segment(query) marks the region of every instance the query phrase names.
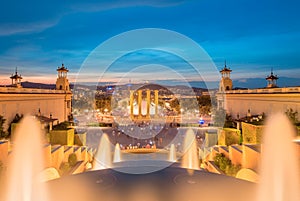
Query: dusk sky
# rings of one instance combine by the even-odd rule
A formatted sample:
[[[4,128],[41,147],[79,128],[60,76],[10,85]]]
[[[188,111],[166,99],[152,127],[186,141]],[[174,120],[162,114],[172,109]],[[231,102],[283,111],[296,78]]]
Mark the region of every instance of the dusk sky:
[[[146,28],[157,28],[170,30],[186,36],[200,45],[208,54],[219,71],[224,65],[224,60],[227,60],[227,65],[233,70],[232,77],[236,82],[245,83],[248,78],[263,78],[270,73],[271,68],[288,85],[287,77],[292,78],[298,78],[300,83],[300,3],[296,0],[263,0],[259,1],[247,0],[192,0],[188,1],[180,0],[175,1],[167,0],[128,0],[124,1],[102,0],[85,1],[73,0],[60,1],[56,0],[48,1],[21,1],[13,0],[1,2],[0,13],[0,84],[9,82],[9,77],[17,66],[25,81],[55,83],[56,69],[63,62],[70,71],[70,81],[74,80],[83,63],[90,53],[103,42],[114,36],[130,30]],[[161,66],[165,62],[172,68],[170,63],[174,62],[174,69],[178,68],[178,58],[171,55],[170,57],[163,51],[159,58],[155,52],[155,59],[165,58],[158,62]],[[198,81],[192,74],[186,74],[193,80]],[[120,68],[118,73],[126,73],[126,69]],[[148,58],[152,56],[144,52],[143,56]],[[147,73],[148,79],[155,79]],[[138,57],[140,54],[129,54]],[[218,80],[218,76],[210,79]]]

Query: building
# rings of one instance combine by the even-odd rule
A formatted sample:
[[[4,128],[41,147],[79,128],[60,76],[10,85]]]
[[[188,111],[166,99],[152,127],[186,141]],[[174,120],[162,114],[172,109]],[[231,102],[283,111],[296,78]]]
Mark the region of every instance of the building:
[[[62,63],[62,66],[57,68],[58,76],[56,82],[56,86],[51,89],[26,88],[22,87],[21,82],[22,76],[18,74],[17,68],[14,74],[10,77],[12,81],[12,85],[0,87],[0,115],[4,116],[6,120],[4,127],[7,128],[16,115],[16,114],[21,115],[35,115],[43,119],[56,119],[61,122],[68,120],[68,116],[71,114],[72,110],[71,102],[72,98],[72,93],[70,89],[69,82],[67,76],[68,69]]]
[[[273,70],[272,70],[270,75],[266,77],[267,86],[263,88],[251,89],[234,89],[232,83],[230,76],[232,71],[225,64],[224,68],[220,72],[222,76],[218,93],[216,94],[218,103],[218,108],[223,108],[234,118],[242,117],[261,114],[268,114],[276,112],[280,112],[284,113],[289,109],[293,109],[293,111],[300,111],[300,87],[286,87],[282,88],[277,86],[278,75],[274,75]]]

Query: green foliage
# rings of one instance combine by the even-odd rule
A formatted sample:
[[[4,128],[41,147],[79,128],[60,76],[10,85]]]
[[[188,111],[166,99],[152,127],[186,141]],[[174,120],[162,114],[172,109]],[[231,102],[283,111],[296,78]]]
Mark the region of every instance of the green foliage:
[[[77,157],[75,153],[71,153],[73,154],[70,154],[68,158],[68,162],[71,167],[74,167],[76,165],[77,161]]]
[[[76,165],[77,161],[77,157],[75,153],[71,153],[73,154],[70,154],[68,158],[68,162],[64,162],[60,165],[59,170],[58,169],[60,175],[62,176],[66,175],[71,171],[72,167],[74,167]]]
[[[195,109],[199,109],[199,105],[197,101],[198,100],[196,100],[193,98],[183,98],[180,100],[180,104],[181,108],[185,110],[186,111],[194,111]]]
[[[240,172],[241,168],[241,165],[235,165],[231,164],[227,166],[225,170],[225,174],[231,176],[235,177],[239,170]]]
[[[172,111],[176,111],[178,115],[179,113],[180,115],[180,107],[181,109],[180,104],[178,100],[179,99],[174,99],[169,102],[170,103],[170,107],[174,110]]]
[[[214,117],[214,125],[219,127],[223,127],[225,122],[226,114],[226,110],[222,108],[221,108],[218,110],[213,111]]]
[[[67,174],[71,169],[70,164],[67,162],[65,162],[61,164],[58,171],[60,176],[63,176]]]
[[[212,104],[212,100],[210,96],[208,95],[205,95],[197,97],[197,99],[199,107],[199,113],[202,115],[206,115],[210,113],[211,112]]]
[[[64,122],[63,122],[54,126],[53,125],[53,130],[68,130],[70,125],[70,122],[66,121]]]
[[[231,162],[228,158],[227,159],[223,153],[219,154],[216,154],[215,158],[214,156],[214,161],[217,166],[224,172],[225,172],[227,166],[231,164]]]
[[[230,159],[226,158],[224,154],[223,153],[219,154],[218,152],[214,158],[214,163],[227,175],[232,176],[236,176],[237,172],[241,169],[241,166],[239,165],[233,165]]]
[[[235,144],[240,144],[241,142],[241,134],[240,130],[232,128],[223,128],[218,130],[218,144],[221,145],[227,145],[227,146]]]
[[[201,106],[211,106],[211,101],[212,101],[209,95],[205,95],[197,97],[198,104]]]
[[[12,133],[11,134],[12,130],[12,124],[17,123],[19,123],[23,117],[23,115],[20,115],[17,113],[12,121],[10,122],[8,130],[8,135],[9,137]]]
[[[235,128],[235,124],[233,119],[231,115],[227,114],[226,113],[225,118],[224,127],[227,128]]]
[[[294,125],[297,125],[299,123],[298,118],[298,112],[293,110],[292,108],[289,108],[285,113],[290,120]]]
[[[0,138],[3,138],[7,136],[7,134],[4,130],[4,126],[6,119],[4,119],[4,117],[0,115]]]
[[[248,123],[242,122],[243,140],[244,140],[243,143],[258,144],[260,144],[262,139],[263,130],[263,126],[258,125],[254,125],[250,123]]]

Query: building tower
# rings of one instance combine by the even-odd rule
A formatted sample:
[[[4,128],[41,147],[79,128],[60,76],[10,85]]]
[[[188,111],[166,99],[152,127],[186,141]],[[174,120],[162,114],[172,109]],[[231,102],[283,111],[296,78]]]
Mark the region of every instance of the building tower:
[[[21,75],[18,74],[17,69],[17,67],[14,75],[12,74],[13,75],[9,78],[12,80],[12,86],[14,87],[21,88],[22,87],[21,84],[21,79],[22,79]]]
[[[273,69],[271,69],[271,73],[270,75],[266,77],[267,83],[267,88],[274,88],[278,87],[277,84],[277,80],[279,79],[278,76],[273,74]]]
[[[232,90],[232,81],[230,77],[230,73],[233,71],[229,69],[231,68],[227,68],[226,64],[226,60],[225,62],[225,65],[223,69],[220,72],[222,76],[219,87],[219,91],[222,92],[226,91],[227,90]]]
[[[58,76],[56,83],[56,89],[59,90],[70,91],[69,82],[67,78],[67,74],[69,71],[66,67],[65,68],[63,63],[62,66],[57,68]]]

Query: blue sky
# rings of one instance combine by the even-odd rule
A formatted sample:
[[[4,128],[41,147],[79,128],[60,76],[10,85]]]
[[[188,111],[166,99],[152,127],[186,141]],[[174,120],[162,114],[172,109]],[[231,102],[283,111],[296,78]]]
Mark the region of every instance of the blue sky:
[[[21,1],[14,0],[1,2],[0,17],[0,84],[8,81],[9,76],[17,66],[25,80],[33,81],[54,82],[56,71],[56,67],[63,62],[70,70],[70,79],[73,80],[87,57],[99,44],[118,34],[135,29],[148,28],[159,28],[171,30],[184,35],[198,43],[208,54],[218,69],[222,69],[225,58],[229,67],[233,70],[232,77],[244,83],[247,78],[263,78],[270,72],[271,66],[280,77],[300,78],[300,14],[298,1],[286,0],[263,0],[259,1],[247,0],[192,0],[188,1],[180,0],[175,1],[167,0],[150,0],[140,1],[136,0],[118,1],[104,0],[84,1],[74,0],[60,1],[56,0],[48,1]],[[165,64],[178,69],[178,58],[171,55],[168,59],[164,57],[159,57],[154,53],[157,63]],[[193,78],[192,73],[186,73],[185,78]],[[156,79],[148,73],[145,79]],[[120,73],[126,73],[126,68],[119,68]],[[132,52],[131,56],[135,55],[138,59],[139,55]],[[145,54],[140,54],[140,58],[145,58]]]

